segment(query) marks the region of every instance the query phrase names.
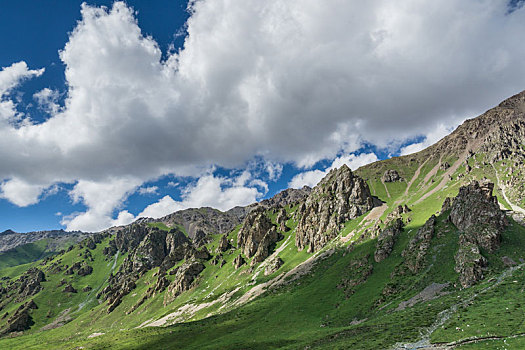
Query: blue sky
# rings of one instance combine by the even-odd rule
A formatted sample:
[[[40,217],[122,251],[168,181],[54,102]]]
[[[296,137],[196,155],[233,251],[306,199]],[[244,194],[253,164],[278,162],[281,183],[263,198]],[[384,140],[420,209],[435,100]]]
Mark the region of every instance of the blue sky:
[[[380,1],[375,3],[295,0],[248,1],[204,0],[195,2],[171,1],[76,1],[62,1],[0,1],[0,187],[0,230],[26,231],[61,228],[94,231],[135,220],[139,216],[159,217],[172,211],[195,206],[213,206],[223,210],[266,198],[287,187],[313,186],[330,169],[346,163],[353,168],[387,157],[418,151],[440,139],[467,118],[473,117],[525,88],[525,48],[520,44],[525,30],[525,13],[521,2],[444,0],[437,5],[408,1]]]

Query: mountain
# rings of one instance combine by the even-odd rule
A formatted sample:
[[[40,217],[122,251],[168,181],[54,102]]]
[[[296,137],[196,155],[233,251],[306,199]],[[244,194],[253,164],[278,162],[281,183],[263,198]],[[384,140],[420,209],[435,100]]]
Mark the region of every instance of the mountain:
[[[29,263],[0,269],[0,347],[12,349],[32,348],[135,349],[170,348],[179,349],[262,349],[273,348],[378,349],[525,348],[525,316],[523,312],[525,275],[525,194],[525,92],[519,93],[475,119],[467,120],[452,133],[422,152],[368,164],[352,172],[347,166],[332,170],[314,188],[288,189],[267,200],[224,212],[211,208],[190,209],[173,213],[161,219],[142,218],[131,225],[116,227],[89,236],[68,249]]]

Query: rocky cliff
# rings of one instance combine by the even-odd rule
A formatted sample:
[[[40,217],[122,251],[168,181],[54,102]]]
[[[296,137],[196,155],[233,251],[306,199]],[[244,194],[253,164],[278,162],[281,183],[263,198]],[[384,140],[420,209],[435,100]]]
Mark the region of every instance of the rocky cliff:
[[[364,180],[353,174],[348,166],[344,165],[340,168],[333,170],[315,186],[304,202],[300,205],[296,215],[298,219],[298,224],[296,230],[296,245],[300,251],[306,248],[308,252],[313,252],[318,250],[337,235],[345,222],[361,215],[372,209],[375,203],[368,186]]]

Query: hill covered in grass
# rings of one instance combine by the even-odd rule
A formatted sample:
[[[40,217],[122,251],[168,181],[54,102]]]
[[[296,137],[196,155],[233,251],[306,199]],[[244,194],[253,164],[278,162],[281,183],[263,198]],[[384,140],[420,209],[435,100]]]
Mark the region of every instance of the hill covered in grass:
[[[525,346],[524,282],[525,236],[524,217],[525,93],[520,93],[465,124],[434,145],[418,153],[373,163],[352,172],[347,166],[332,171],[312,189],[287,190],[266,201],[224,212],[209,208],[183,210],[158,220],[142,219],[132,225],[116,227],[90,236],[66,250],[32,260],[40,251],[37,245],[26,259],[23,251],[17,252],[0,269],[0,348],[25,348],[144,349],[159,348],[182,349],[353,348],[357,349],[492,348],[521,348]]]

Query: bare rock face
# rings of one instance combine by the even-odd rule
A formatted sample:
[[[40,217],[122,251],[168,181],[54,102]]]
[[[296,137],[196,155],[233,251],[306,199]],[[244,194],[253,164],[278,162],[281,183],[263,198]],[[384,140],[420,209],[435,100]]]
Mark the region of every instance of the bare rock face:
[[[44,273],[40,270],[36,268],[31,268],[24,273],[19,279],[20,285],[18,292],[17,300],[19,301],[23,300],[28,297],[37,294],[42,288],[40,282],[45,281],[45,277]]]
[[[296,230],[296,245],[300,251],[306,247],[308,252],[313,252],[318,250],[335,237],[342,228],[344,223],[361,215],[373,208],[374,202],[368,186],[364,180],[354,175],[347,166],[343,165],[340,169],[332,170],[314,188],[306,200],[300,206],[297,212],[298,222]]]
[[[455,271],[459,273],[459,283],[465,288],[472,286],[484,277],[483,270],[487,265],[487,261],[480,252],[480,247],[489,252],[493,252],[498,249],[501,242],[502,233],[508,223],[506,217],[499,207],[496,197],[492,195],[494,184],[487,181],[481,182],[473,181],[468,185],[460,188],[458,196],[454,198],[450,208],[449,220],[460,230],[459,243],[459,249],[455,256]]]
[[[38,308],[36,304],[32,300],[20,306],[15,312],[7,321],[6,325],[0,334],[3,334],[22,331],[30,329],[34,322],[31,316],[30,310]]]
[[[209,235],[214,234],[223,234],[230,231],[244,219],[245,212],[239,215],[234,211],[223,212],[217,209],[205,207],[197,209],[193,208],[175,212],[157,220],[164,223],[172,228],[176,224],[182,225],[190,238],[195,245],[199,247],[206,243]]]
[[[147,271],[155,267],[159,267],[159,272],[158,283],[163,284],[163,277],[169,269],[173,267],[176,263],[184,259],[188,260],[207,259],[210,257],[209,253],[206,249],[196,250],[191,241],[177,227],[167,232],[154,227],[150,227],[143,223],[133,225],[120,232],[127,232],[132,235],[129,237],[121,236],[117,233],[114,244],[116,248],[128,249],[130,253],[123,262],[115,275],[110,275],[108,280],[109,284],[96,298],[103,296],[109,303],[108,312],[112,312],[121,302],[123,297],[131,292],[136,286],[136,281]],[[140,241],[137,244],[138,237],[142,237]]]
[[[424,259],[430,246],[431,241],[435,233],[435,225],[436,219],[433,214],[417,232],[408,245],[402,253],[402,255],[405,259],[406,265],[411,272],[415,274],[415,273],[419,272],[424,263]]]
[[[148,270],[155,266],[159,266],[167,255],[166,246],[166,240],[167,232],[156,228],[151,228],[145,237],[139,244],[133,255],[133,269],[136,271]]]
[[[402,214],[410,213],[411,209],[409,209],[407,205],[401,206],[402,205],[398,205],[393,211],[387,215],[386,220],[386,222],[392,221],[402,217]]]
[[[393,249],[398,236],[401,232],[403,227],[403,222],[401,219],[397,219],[394,221],[379,234],[375,252],[374,255],[374,261],[379,262],[387,258],[391,253]]]
[[[441,214],[445,213],[445,212],[451,208],[452,204],[452,198],[450,197],[446,197],[442,205],[442,207],[440,213]]]
[[[267,207],[284,207],[288,205],[293,205],[305,200],[312,190],[309,186],[305,186],[300,189],[294,189],[292,188],[284,190],[280,192],[271,198],[261,201],[259,205]]]
[[[195,261],[191,261],[185,263],[178,269],[173,282],[168,286],[166,303],[168,303],[173,300],[179,295],[185,291],[191,289],[197,276],[204,270],[205,266],[201,262]]]
[[[239,253],[239,255],[235,257],[232,263],[234,267],[236,270],[240,268],[241,266],[245,264],[245,261],[241,255]]]
[[[452,223],[462,232],[469,236],[469,240],[477,244],[489,252],[493,252],[499,247],[501,240],[501,234],[507,224],[507,220],[504,214],[499,207],[496,197],[492,195],[494,184],[486,181],[481,183],[477,181],[472,181],[469,185],[461,187],[458,195],[453,201],[449,218]]]
[[[77,293],[77,290],[70,284],[68,284],[63,290],[64,293]]]
[[[217,249],[217,253],[225,252],[231,248],[231,245],[228,239],[226,234],[225,234],[220,238],[219,243]]]
[[[461,234],[459,238],[459,249],[455,256],[455,261],[456,263],[455,270],[459,275],[459,281],[463,288],[468,288],[484,278],[483,270],[487,265],[487,261],[481,254],[478,246],[474,240],[465,234]]]
[[[392,182],[403,181],[403,179],[396,170],[390,169],[386,171],[385,172],[382,177],[382,181],[385,182]]]
[[[284,263],[284,262],[280,257],[276,256],[276,257],[270,260],[265,268],[264,275],[266,276],[272,274],[278,270]]]
[[[271,248],[278,241],[282,239],[282,235],[278,234],[276,227],[267,216],[265,208],[259,207],[248,214],[238,234],[237,244],[241,249],[245,256],[249,258],[253,257],[252,262],[252,266],[257,263],[262,262],[265,258],[269,256]]]

